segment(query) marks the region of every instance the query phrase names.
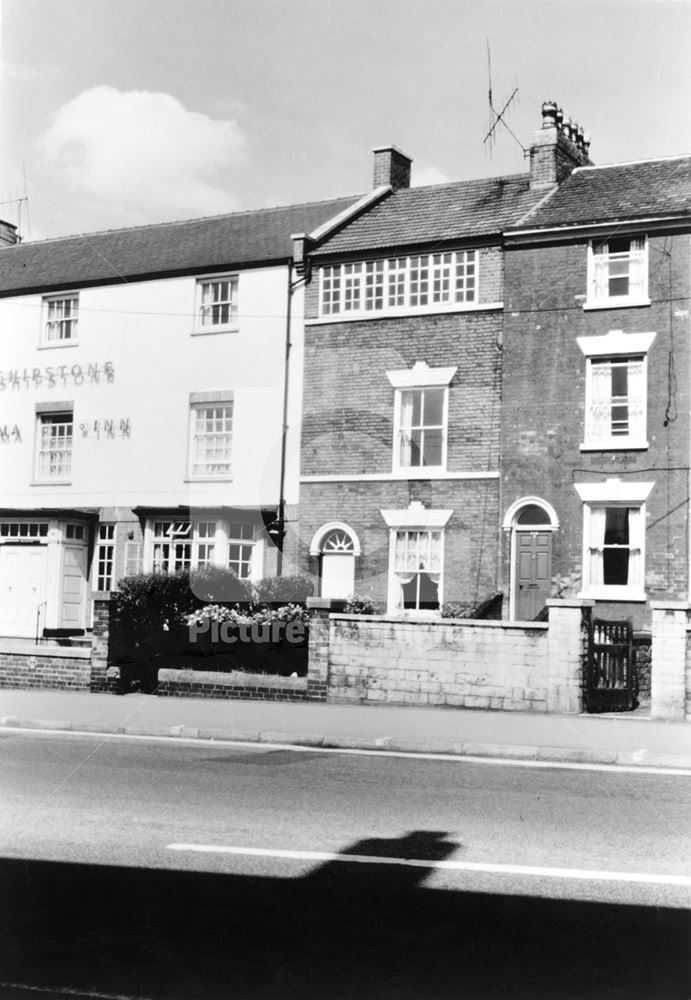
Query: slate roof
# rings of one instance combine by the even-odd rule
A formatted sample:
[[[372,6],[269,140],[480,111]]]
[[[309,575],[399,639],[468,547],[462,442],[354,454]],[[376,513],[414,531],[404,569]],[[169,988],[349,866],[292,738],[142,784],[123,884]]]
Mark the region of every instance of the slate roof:
[[[355,202],[358,195],[313,203],[235,213],[192,220],[137,227],[0,247],[0,296],[52,289],[68,288],[177,274],[198,273],[259,264],[275,264],[286,261],[292,255],[291,234],[311,231]]]
[[[651,217],[686,216],[691,214],[691,155],[660,160],[595,167],[577,168],[542,205],[531,212],[514,227],[520,230],[547,228],[613,221],[619,222]]]
[[[400,190],[387,197],[319,246],[313,255],[320,255],[381,249],[418,244],[426,244],[499,234],[509,225],[516,222],[544,196],[544,190],[530,191],[528,173]]]

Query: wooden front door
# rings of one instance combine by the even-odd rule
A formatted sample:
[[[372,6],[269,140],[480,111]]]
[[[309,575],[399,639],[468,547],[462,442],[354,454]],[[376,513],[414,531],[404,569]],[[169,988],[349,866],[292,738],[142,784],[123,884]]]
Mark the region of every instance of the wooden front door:
[[[66,546],[63,550],[63,571],[61,601],[60,627],[81,629],[84,625],[87,567],[87,551],[85,546]]]
[[[531,621],[537,616],[544,606],[549,595],[551,576],[551,532],[535,530],[517,530],[516,535],[515,551],[516,565],[516,586],[515,619],[525,621]]]

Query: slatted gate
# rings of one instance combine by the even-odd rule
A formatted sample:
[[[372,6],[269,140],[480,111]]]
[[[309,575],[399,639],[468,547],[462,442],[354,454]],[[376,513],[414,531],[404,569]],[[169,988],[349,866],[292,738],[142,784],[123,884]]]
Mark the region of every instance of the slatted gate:
[[[588,637],[584,699],[586,711],[593,713],[616,711],[631,711],[638,706],[638,685],[635,664],[635,654],[633,642],[633,629],[631,620],[613,621],[591,618],[588,622]]]

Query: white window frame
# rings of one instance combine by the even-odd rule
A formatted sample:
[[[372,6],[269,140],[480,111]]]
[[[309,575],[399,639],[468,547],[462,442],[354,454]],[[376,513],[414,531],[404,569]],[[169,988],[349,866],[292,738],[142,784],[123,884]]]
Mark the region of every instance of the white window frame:
[[[201,568],[201,566],[222,564],[223,534],[218,518],[212,515],[206,516],[201,515],[191,518],[163,514],[147,519],[145,530],[145,565],[152,572],[168,573]],[[200,561],[200,551],[207,546],[214,546],[211,558],[206,557]],[[176,553],[175,546],[189,546],[189,560],[183,551]],[[167,553],[162,553],[156,558],[156,546],[168,546]],[[211,534],[207,530],[207,525],[213,525]],[[181,564],[176,570],[176,563]]]
[[[620,330],[613,330],[602,336],[582,337],[577,338],[578,345],[586,358],[586,374],[584,428],[584,438],[579,450],[584,451],[643,449],[648,448],[647,433],[647,355],[656,336],[655,332],[639,333],[625,333]],[[598,420],[594,411],[598,405],[612,405],[613,396],[607,404],[604,400],[598,402],[594,385],[598,367],[608,362],[612,365],[628,363],[640,365],[637,398],[627,397],[629,409],[629,434],[603,434],[598,436]],[[631,406],[641,407],[638,413],[631,417]]]
[[[49,295],[44,296],[42,300],[40,347],[49,348],[79,346],[79,293],[75,291]],[[51,319],[51,314],[53,307],[70,302],[74,305],[69,316],[61,316]],[[51,336],[55,331],[62,332],[66,327],[71,335],[66,337],[56,336]]]
[[[230,390],[191,393],[189,406],[188,447],[187,478],[191,481],[228,481],[232,480],[233,460],[233,448],[235,413],[234,393]],[[195,466],[199,464],[196,460],[198,442],[205,438],[212,438],[215,434],[220,437],[226,436],[228,440],[226,459],[221,463],[206,462],[207,471],[195,471]],[[210,431],[198,432],[197,423],[199,413],[206,410],[229,410],[229,430],[223,431]],[[227,469],[219,472],[208,471],[215,464],[227,465]]]
[[[621,236],[611,236],[611,240],[630,239],[631,243],[638,242],[642,244],[640,248],[629,250],[628,254],[621,252],[610,253],[608,248],[610,241],[606,239],[597,238],[590,241],[588,248],[587,279],[587,293],[584,309],[649,305],[648,288],[648,243],[647,236],[629,236],[625,234]],[[608,288],[602,287],[610,281],[610,270],[613,264],[624,263],[629,262],[629,292],[624,295],[610,295]],[[637,289],[631,291],[631,273],[637,269],[641,270]]]
[[[389,549],[387,613],[407,617],[426,618],[439,617],[444,600],[445,540],[445,530],[453,510],[426,509],[421,503],[413,501],[407,509],[399,510],[381,510],[381,514],[389,530]],[[441,537],[439,556],[440,560],[439,581],[437,585],[438,597],[438,609],[402,609],[401,604],[401,586],[397,577],[396,564],[396,543],[399,533],[408,531],[428,533],[439,533]]]
[[[72,404],[55,404],[37,404],[36,421],[36,432],[34,454],[34,482],[38,484],[68,484],[72,482],[75,432],[75,424]],[[71,427],[71,433],[64,438],[69,440],[69,446],[60,448],[43,447],[44,442],[43,427],[48,425]],[[67,456],[67,461],[60,466],[60,471],[54,474],[45,474],[43,456],[52,452],[59,452]],[[62,421],[56,419],[63,417]]]
[[[193,333],[198,334],[210,334],[237,331],[239,325],[238,316],[238,300],[239,276],[235,273],[206,275],[199,277],[196,282],[196,298],[195,321]],[[227,282],[230,290],[230,298],[221,299],[217,302],[205,302],[205,289],[220,285]],[[213,320],[213,312],[208,311],[228,305],[228,316],[225,321],[207,321],[209,317]]]
[[[255,563],[257,547],[257,527],[253,521],[232,520],[227,523],[227,537],[228,545],[226,566],[235,572],[239,579],[252,580],[256,578],[256,570]],[[231,558],[231,546],[239,548],[239,559]],[[247,573],[237,572],[238,567],[241,571],[243,566],[247,567]],[[247,528],[251,529],[249,535],[245,533]],[[243,550],[250,550],[248,554]]]
[[[465,309],[477,308],[479,303],[479,253],[477,249],[404,255],[396,255],[369,261],[354,261],[322,266],[320,272],[319,314],[321,318],[330,317],[362,318],[383,315],[398,315],[437,312],[454,312]]]
[[[625,482],[615,479],[609,479],[602,483],[575,483],[575,488],[583,504],[582,592],[577,596],[596,600],[642,602],[646,600],[645,583],[646,501],[654,486],[652,482]],[[595,511],[602,511],[608,508],[624,508],[630,511],[628,549],[630,553],[629,569],[630,577],[626,585],[607,585],[594,578],[602,575],[601,571],[604,548],[604,534],[602,541],[594,539],[595,530],[604,530],[604,518],[600,518],[602,525],[595,523]],[[598,552],[600,563],[597,569]]]
[[[392,473],[405,478],[425,478],[446,471],[448,452],[448,429],[449,385],[457,371],[457,367],[431,368],[423,361],[415,364],[412,369],[386,371],[387,378],[395,390],[394,403]],[[442,447],[440,464],[416,466],[401,463],[401,449],[402,437],[406,429],[403,425],[403,409],[404,393],[411,391],[423,391],[427,389],[443,389],[442,420]]]
[[[94,556],[94,589],[99,592],[109,592],[113,590],[115,581],[115,570],[116,538],[117,524],[112,523],[99,523],[96,528],[96,540]],[[101,571],[102,564],[105,569]],[[102,581],[105,585],[101,586]]]

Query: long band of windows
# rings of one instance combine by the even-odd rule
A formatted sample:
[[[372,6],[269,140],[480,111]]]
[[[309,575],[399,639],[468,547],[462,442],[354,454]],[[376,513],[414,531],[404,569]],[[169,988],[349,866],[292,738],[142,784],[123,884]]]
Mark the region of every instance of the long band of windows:
[[[477,251],[458,251],[335,265],[323,268],[321,272],[321,315],[373,313],[386,310],[428,309],[440,306],[471,304],[477,302]]]

